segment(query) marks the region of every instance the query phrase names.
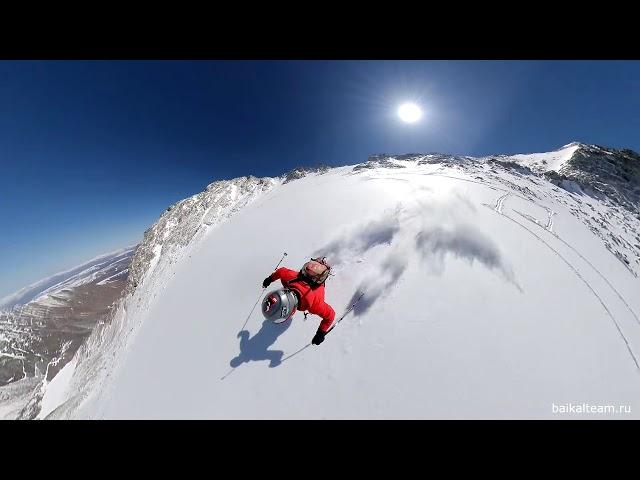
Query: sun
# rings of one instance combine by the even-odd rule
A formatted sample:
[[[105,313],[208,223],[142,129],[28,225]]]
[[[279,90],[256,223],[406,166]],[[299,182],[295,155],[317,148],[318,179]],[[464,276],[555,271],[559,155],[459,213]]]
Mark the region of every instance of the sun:
[[[414,103],[403,103],[398,109],[397,113],[401,120],[407,123],[414,123],[420,120],[422,116],[422,111],[419,106]]]

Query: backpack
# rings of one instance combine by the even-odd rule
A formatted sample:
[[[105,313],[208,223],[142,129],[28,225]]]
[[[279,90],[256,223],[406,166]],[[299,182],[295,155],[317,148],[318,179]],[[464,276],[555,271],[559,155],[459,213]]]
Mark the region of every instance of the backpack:
[[[331,268],[325,259],[326,257],[320,258],[311,258],[311,260],[305,263],[300,271],[300,276],[309,282],[312,286],[316,285],[317,286],[322,285],[330,275],[330,268]]]

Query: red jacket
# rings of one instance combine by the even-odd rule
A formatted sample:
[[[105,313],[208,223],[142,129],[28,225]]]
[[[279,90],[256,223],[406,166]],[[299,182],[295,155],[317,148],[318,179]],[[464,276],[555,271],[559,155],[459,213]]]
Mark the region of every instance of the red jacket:
[[[281,267],[274,272],[270,277],[272,281],[280,279],[284,287],[295,290],[299,293],[300,299],[297,309],[301,311],[308,311],[312,314],[318,315],[323,319],[320,325],[320,330],[326,333],[332,327],[335,317],[335,312],[331,306],[325,302],[324,298],[325,290],[324,284],[312,290],[310,286],[304,281],[297,281],[290,284],[287,283],[297,277],[299,272],[287,268]]]

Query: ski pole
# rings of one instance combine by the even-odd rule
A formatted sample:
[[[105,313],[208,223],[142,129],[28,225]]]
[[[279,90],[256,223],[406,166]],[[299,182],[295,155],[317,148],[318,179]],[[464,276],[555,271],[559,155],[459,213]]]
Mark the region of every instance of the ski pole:
[[[281,362],[282,363],[287,360],[298,354],[310,346],[311,346],[311,343],[310,343],[308,344],[307,344],[303,347],[302,347],[297,351],[292,354],[289,355],[282,359]]]
[[[363,291],[358,297],[354,303],[349,307],[336,323],[327,333],[327,334],[331,332],[340,321],[345,318],[348,313],[353,310],[353,309],[364,295]],[[300,353],[311,345],[310,343],[302,347],[297,351],[293,353],[282,359],[281,363],[291,358],[296,355]]]
[[[336,323],[336,325],[345,318],[348,313],[353,310],[353,309],[360,300],[364,295],[364,292],[362,292],[358,297],[354,303],[348,308],[342,316]]]
[[[259,303],[262,296],[267,287],[263,287],[263,288],[256,302],[250,312],[241,329],[241,332],[246,327],[247,323],[253,312],[258,303]],[[277,269],[283,260],[287,255],[287,254],[285,251],[282,257],[274,269],[274,271],[277,270]]]
[[[280,260],[276,266],[273,270],[276,271],[279,266],[284,258],[285,256],[286,258],[287,254],[288,253],[284,252],[283,256]]]
[[[331,332],[335,327],[338,324],[351,312],[361,299],[364,295],[364,292],[362,292],[355,301],[345,312],[335,324],[327,333],[327,334]]]
[[[282,261],[287,255],[287,254],[288,253],[284,252],[283,256],[280,260],[276,266],[273,270],[273,271],[277,270]],[[263,287],[261,294],[262,296],[262,294],[267,287]],[[254,307],[255,309],[255,304]]]
[[[345,318],[348,313],[353,310],[353,309],[364,295],[363,291],[358,297],[354,303],[349,307],[336,323],[327,333],[327,334],[331,332],[340,321]],[[296,355],[300,353],[311,345],[311,342],[295,352],[282,359],[282,362],[291,358]]]

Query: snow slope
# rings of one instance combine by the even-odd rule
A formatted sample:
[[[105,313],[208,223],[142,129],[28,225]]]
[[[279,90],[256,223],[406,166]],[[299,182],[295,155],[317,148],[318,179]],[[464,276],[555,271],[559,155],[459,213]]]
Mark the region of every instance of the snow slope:
[[[599,200],[568,192],[535,175],[526,175],[487,162],[425,155],[333,169],[285,183],[282,179],[230,181],[219,186],[237,194],[216,219],[203,223],[201,209],[190,218],[199,225],[195,239],[173,250],[158,230],[146,247],[153,267],[140,277],[140,283],[122,303],[110,324],[96,331],[74,359],[73,372],[42,401],[53,418],[640,418],[640,289],[640,281],[608,250],[601,237],[571,209],[588,207],[606,216],[612,208]],[[283,265],[296,269],[313,254],[324,254],[336,266],[327,286],[327,300],[340,316],[362,290],[365,297],[320,346],[308,346],[320,319],[297,313],[292,321],[277,325],[264,323],[256,303],[264,295],[260,283],[287,251]],[[627,408],[617,413],[557,414],[552,406],[586,404]],[[640,221],[629,218],[637,232]]]

